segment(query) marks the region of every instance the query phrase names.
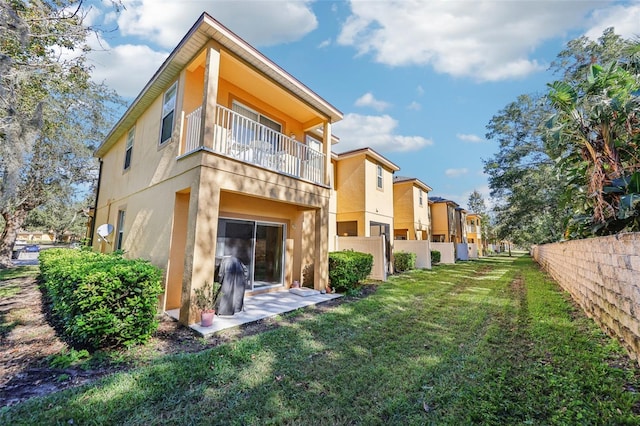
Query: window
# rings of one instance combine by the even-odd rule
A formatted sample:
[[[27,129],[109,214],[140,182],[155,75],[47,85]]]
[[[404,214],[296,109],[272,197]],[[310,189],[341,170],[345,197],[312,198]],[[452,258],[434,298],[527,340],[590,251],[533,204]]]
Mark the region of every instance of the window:
[[[419,206],[423,206],[423,193],[421,189],[419,189]]]
[[[307,134],[306,136],[305,134],[305,140],[308,147],[317,152],[322,152],[322,144],[319,140],[312,136]]]
[[[232,110],[243,117],[245,117],[250,120],[239,119],[234,122],[233,127],[234,139],[238,142],[246,144],[254,140],[258,140],[272,142],[278,141],[278,135],[282,130],[281,124],[247,107],[236,101],[232,101]],[[258,126],[254,123],[260,123],[263,126]]]
[[[115,250],[122,250],[123,246],[124,226],[125,214],[125,210],[119,210],[117,220],[117,232],[116,236],[115,247],[114,245]]]
[[[126,146],[125,151],[124,166],[124,170],[126,170],[130,168],[131,162],[133,145],[135,133],[135,127],[133,127],[129,132],[127,136]]]
[[[377,187],[378,189],[382,189],[383,187],[383,169],[381,165],[378,165],[377,168]]]
[[[160,144],[163,144],[171,138],[173,130],[175,108],[177,87],[177,81],[165,92],[163,101],[162,116],[162,120]]]

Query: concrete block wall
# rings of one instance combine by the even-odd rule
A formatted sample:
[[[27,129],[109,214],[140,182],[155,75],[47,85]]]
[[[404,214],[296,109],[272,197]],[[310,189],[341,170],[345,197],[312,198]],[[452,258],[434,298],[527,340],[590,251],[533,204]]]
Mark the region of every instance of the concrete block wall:
[[[633,358],[640,363],[640,233],[626,233],[618,235],[534,246],[532,250],[532,256],[574,299],[583,309],[590,316],[611,335],[621,340]]]

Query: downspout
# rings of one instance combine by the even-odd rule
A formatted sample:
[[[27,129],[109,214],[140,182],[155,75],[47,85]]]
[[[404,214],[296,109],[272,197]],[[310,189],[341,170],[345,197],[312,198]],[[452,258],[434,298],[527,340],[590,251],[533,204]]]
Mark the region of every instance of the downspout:
[[[91,230],[91,234],[89,238],[89,247],[93,247],[93,241],[96,230],[96,219],[98,203],[98,197],[100,192],[100,188],[102,175],[103,160],[100,158],[98,158],[99,164],[99,174],[97,183],[93,214]]]

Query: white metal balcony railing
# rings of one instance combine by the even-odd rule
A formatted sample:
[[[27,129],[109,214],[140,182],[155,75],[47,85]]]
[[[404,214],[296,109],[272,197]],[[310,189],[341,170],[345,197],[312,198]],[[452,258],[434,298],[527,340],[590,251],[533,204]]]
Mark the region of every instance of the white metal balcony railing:
[[[222,106],[216,106],[213,141],[201,141],[200,136],[202,121],[202,106],[185,116],[186,123],[183,155],[194,151],[202,147],[208,148],[215,153],[273,170],[283,174],[317,183],[324,184],[324,175],[325,155],[296,140]]]
[[[473,233],[477,233],[477,232],[479,228],[475,225],[467,225],[466,227],[466,231],[469,232]]]

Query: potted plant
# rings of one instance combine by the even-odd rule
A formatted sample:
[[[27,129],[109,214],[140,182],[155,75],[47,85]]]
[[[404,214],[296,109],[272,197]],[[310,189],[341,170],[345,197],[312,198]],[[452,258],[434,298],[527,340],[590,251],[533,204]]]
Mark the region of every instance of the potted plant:
[[[216,302],[220,292],[220,284],[214,281],[212,285],[207,281],[202,287],[194,289],[194,298],[193,302],[196,307],[201,312],[201,327],[208,327],[212,325],[214,319]]]

